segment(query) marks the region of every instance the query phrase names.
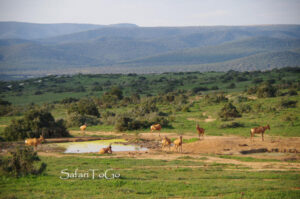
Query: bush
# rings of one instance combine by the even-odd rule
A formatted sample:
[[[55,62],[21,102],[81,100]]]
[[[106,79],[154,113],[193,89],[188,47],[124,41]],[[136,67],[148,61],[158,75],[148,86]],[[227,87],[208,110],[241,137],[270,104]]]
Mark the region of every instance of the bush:
[[[293,114],[289,113],[288,114],[283,116],[282,119],[283,122],[287,122],[290,124],[288,125],[294,126],[294,122],[298,121],[298,117]]]
[[[11,156],[6,159],[0,159],[0,167],[2,171],[4,174],[17,177],[24,176],[31,174],[36,175],[43,173],[45,170],[47,165],[45,163],[41,163],[40,167],[39,168],[35,168],[34,163],[40,161],[39,157],[38,157],[36,152],[34,152],[32,147],[26,147],[22,149],[20,148],[15,149],[12,153],[11,151]]]
[[[211,90],[218,90],[220,88],[217,86],[213,86],[212,85]]]
[[[206,102],[211,103],[217,103],[226,102],[228,101],[228,97],[227,99],[226,96],[222,93],[215,93],[213,94],[204,96],[206,97],[204,98]]]
[[[112,87],[111,90],[106,94],[116,96],[120,101],[123,97],[123,93],[120,87]]]
[[[32,109],[25,113],[24,117],[18,120],[13,120],[9,126],[5,128],[3,134],[5,139],[9,141],[18,140],[22,140],[26,138],[38,137],[42,134],[45,138],[54,137],[66,137],[70,135],[66,128],[63,120],[55,121],[51,113],[45,110],[41,109]]]
[[[259,98],[274,97],[275,97],[277,93],[277,89],[270,84],[268,82],[267,84],[263,84],[259,87],[258,87],[257,91],[257,95]]]
[[[89,126],[101,124],[100,119],[95,116],[87,115],[81,115],[79,114],[73,113],[68,115],[66,125],[67,123],[67,127],[78,127],[84,124],[87,124]]]
[[[79,99],[71,97],[66,97],[68,98],[65,98],[62,100],[61,101],[62,104],[68,104],[76,102],[80,101],[79,100]]]
[[[144,128],[149,125],[147,122],[143,122],[136,120],[133,119],[129,117],[124,116],[120,116],[117,120],[115,125],[115,129],[118,131],[120,131],[135,130],[139,129]]]
[[[288,95],[290,96],[294,96],[298,95],[297,91],[293,89],[292,89],[288,91]]]
[[[281,100],[280,104],[279,105],[280,107],[285,108],[295,108],[297,104],[297,101],[291,100]]]
[[[238,110],[239,112],[244,113],[250,113],[252,110],[251,106],[248,104],[241,104],[240,106],[239,104]]]
[[[209,90],[207,87],[203,87],[199,86],[201,87],[196,87],[192,89],[192,92],[195,94],[201,91],[205,91]]]
[[[235,106],[231,103],[228,103],[224,105],[224,106],[218,114],[220,118],[226,119],[231,118],[241,117],[241,115],[237,110]]]
[[[253,79],[252,83],[257,84],[264,82],[263,81],[263,79],[261,78],[257,78]]]
[[[37,91],[33,94],[36,95],[40,95],[44,93],[40,91]]]
[[[90,115],[98,117],[100,117],[100,114],[95,103],[94,104],[93,100],[85,99],[81,99],[79,102],[71,104],[69,107],[68,111],[69,115],[70,113],[74,113],[82,115]]]
[[[233,128],[244,127],[244,124],[243,124],[239,122],[232,122],[230,123],[222,124],[221,123],[220,128]]]
[[[237,86],[233,83],[231,83],[231,84],[226,87],[226,88],[231,89],[235,88]]]

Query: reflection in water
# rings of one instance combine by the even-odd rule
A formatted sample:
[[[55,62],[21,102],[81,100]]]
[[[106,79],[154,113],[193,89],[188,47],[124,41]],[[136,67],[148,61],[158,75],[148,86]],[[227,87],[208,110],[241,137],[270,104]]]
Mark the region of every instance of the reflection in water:
[[[123,151],[145,151],[148,149],[146,148],[133,145],[125,145],[119,144],[121,142],[127,142],[126,140],[120,139],[114,139],[112,140],[101,140],[93,141],[81,142],[77,142],[59,143],[58,145],[63,147],[67,149],[66,150],[64,153],[93,153],[97,152],[102,148],[107,147],[111,142],[112,146],[112,151],[118,152]],[[112,144],[115,143],[118,142],[119,143],[118,144]]]

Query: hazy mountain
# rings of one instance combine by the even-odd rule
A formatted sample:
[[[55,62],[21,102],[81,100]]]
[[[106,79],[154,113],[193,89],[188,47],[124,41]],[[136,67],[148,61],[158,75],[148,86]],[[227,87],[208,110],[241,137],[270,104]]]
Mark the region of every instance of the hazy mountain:
[[[137,70],[147,72],[156,71],[159,67],[161,71],[177,71],[189,69],[200,70],[228,70],[232,69],[241,70],[267,69],[277,67],[300,65],[299,59],[300,39],[300,25],[241,26],[181,27],[140,27],[133,24],[118,24],[105,26],[101,25],[79,24],[36,24],[12,22],[0,22],[0,74],[14,74],[27,73],[31,72],[45,74],[50,71],[57,73],[68,71],[76,71],[91,72],[90,68],[116,72],[133,72]]]

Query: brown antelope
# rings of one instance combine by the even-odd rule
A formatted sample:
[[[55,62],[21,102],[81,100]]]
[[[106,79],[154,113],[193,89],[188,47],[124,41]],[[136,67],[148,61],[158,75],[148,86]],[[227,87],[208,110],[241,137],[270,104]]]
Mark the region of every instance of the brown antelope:
[[[200,136],[204,137],[205,129],[201,128],[200,128],[199,124],[197,124],[196,129],[198,133],[199,137],[200,140]]]
[[[87,124],[83,124],[85,125],[80,126],[80,130],[85,134],[85,131],[87,127]]]
[[[264,141],[264,133],[268,128],[270,131],[270,127],[269,124],[265,126],[262,126],[253,128],[250,130],[251,140],[251,142],[255,134],[262,134],[262,141]]]
[[[36,151],[38,145],[40,144],[45,140],[43,136],[41,135],[40,134],[40,138],[30,138],[25,140],[25,145],[32,146],[33,146]]]
[[[99,149],[101,150],[97,153],[101,154],[112,153],[112,148],[110,143],[109,146],[105,148]]]
[[[160,137],[160,132],[161,128],[162,128],[160,124],[153,124],[155,125],[151,125],[150,130],[151,128],[151,133],[154,131],[159,131],[159,135]]]
[[[162,149],[166,147],[167,145],[169,148],[170,151],[171,140],[165,136],[162,140]]]
[[[179,148],[180,153],[181,151],[182,153],[182,142],[183,144],[182,136],[181,136],[175,140],[174,141],[174,146],[176,150],[177,152]]]

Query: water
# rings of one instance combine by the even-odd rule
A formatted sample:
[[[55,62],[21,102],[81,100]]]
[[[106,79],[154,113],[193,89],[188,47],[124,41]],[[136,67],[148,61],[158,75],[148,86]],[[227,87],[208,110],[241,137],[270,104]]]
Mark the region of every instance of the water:
[[[65,148],[67,149],[63,152],[66,153],[94,153],[99,152],[100,149],[106,147],[110,144],[112,144],[112,150],[113,152],[130,151],[144,151],[149,150],[146,148],[133,145],[113,144],[117,142],[119,143],[122,142],[126,143],[127,141],[123,139],[113,139],[111,140],[98,140],[94,141],[78,142],[74,142],[60,143],[57,145]]]

